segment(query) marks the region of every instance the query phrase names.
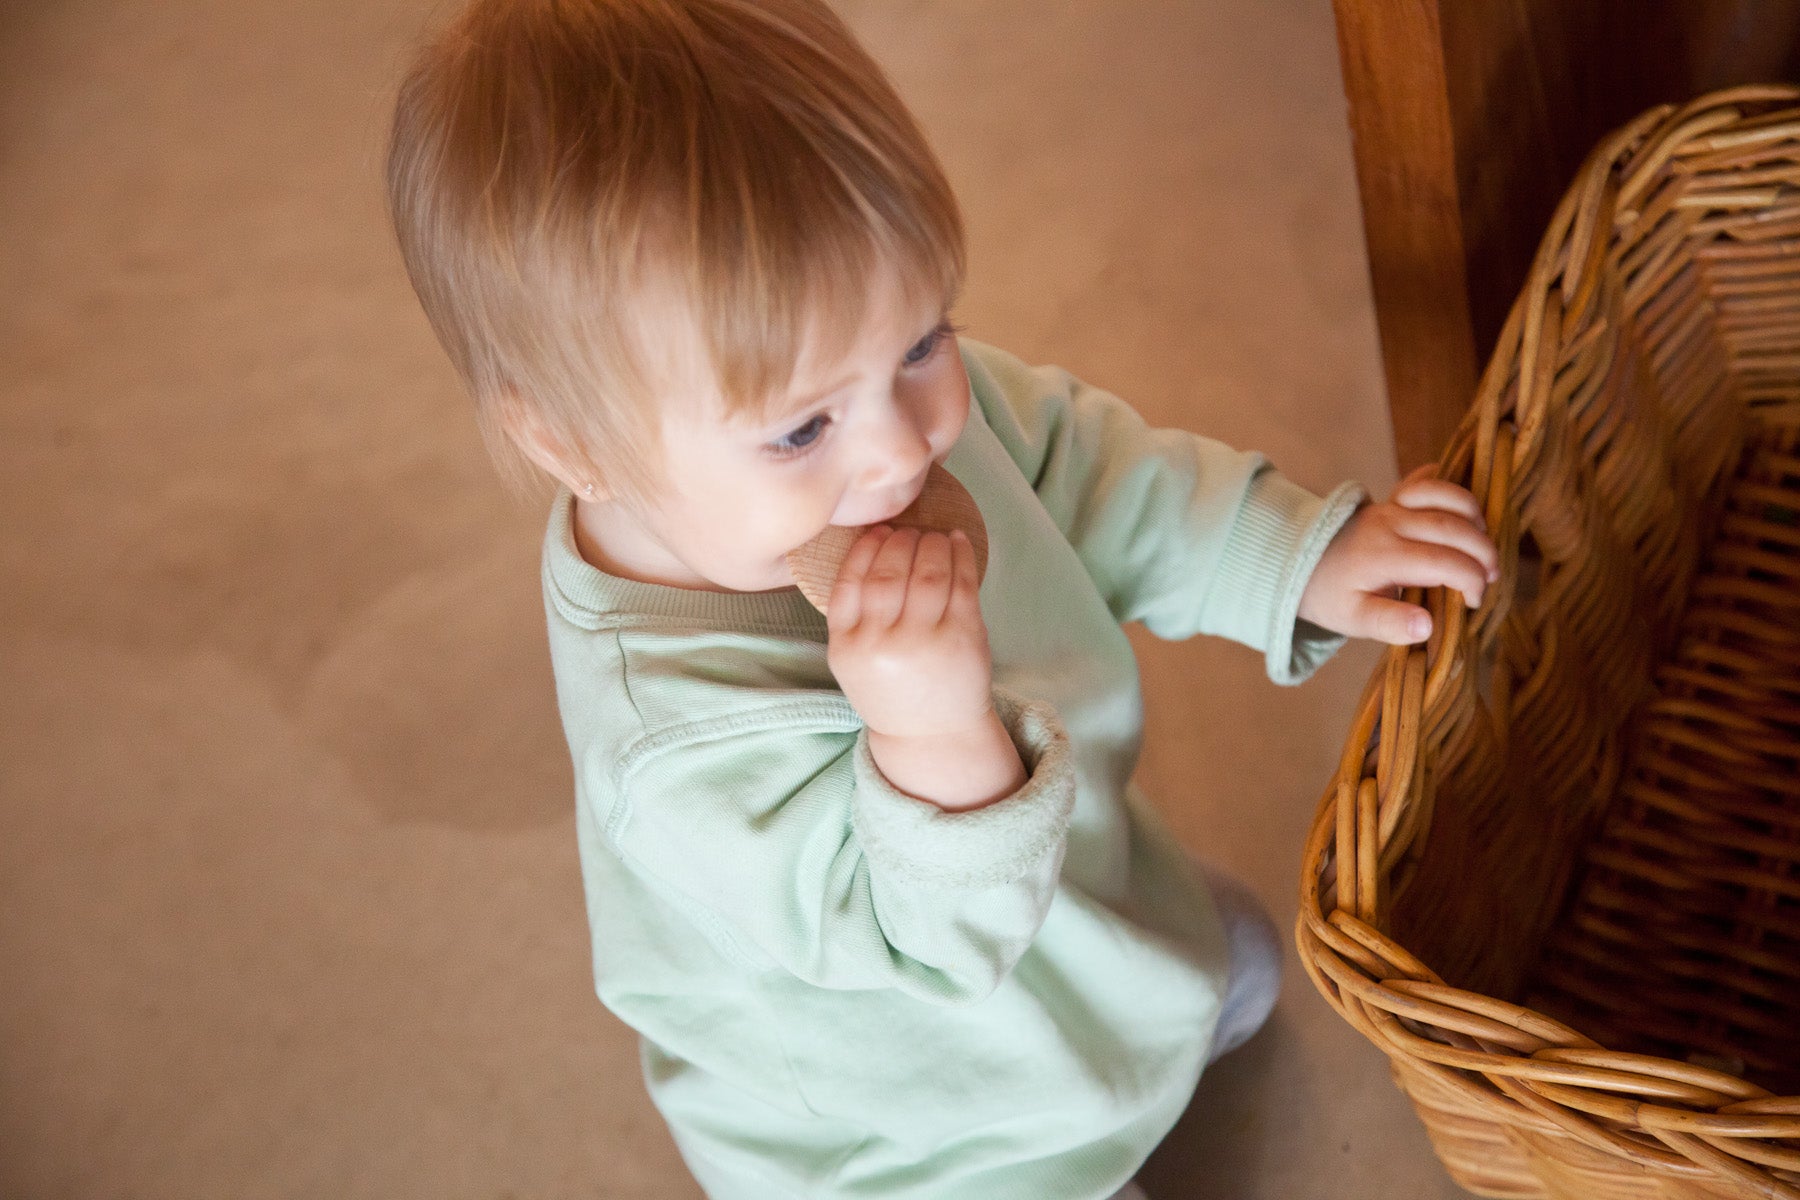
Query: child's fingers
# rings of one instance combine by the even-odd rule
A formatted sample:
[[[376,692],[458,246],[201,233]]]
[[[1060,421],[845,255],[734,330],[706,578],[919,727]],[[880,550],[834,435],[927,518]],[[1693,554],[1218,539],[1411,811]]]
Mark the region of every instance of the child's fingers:
[[[1432,623],[1430,614],[1422,607],[1397,600],[1364,593],[1356,603],[1351,615],[1351,631],[1354,635],[1397,645],[1417,644],[1430,636]]]
[[[891,627],[905,607],[908,585],[919,540],[919,530],[912,528],[896,529],[883,543],[865,575],[861,597],[863,621],[877,628]]]
[[[979,615],[980,572],[974,545],[966,533],[959,529],[950,534],[953,566],[953,579],[945,615],[948,620],[960,620]]]
[[[953,581],[953,550],[950,539],[944,533],[933,531],[921,533],[907,588],[904,617],[910,622],[926,626],[935,626],[941,622],[950,598]]]
[[[1405,550],[1380,571],[1380,578],[1384,583],[1421,587],[1449,587],[1461,591],[1469,608],[1479,607],[1487,586],[1486,569],[1482,563],[1455,548],[1428,542],[1405,542]]]
[[[1413,541],[1443,545],[1460,551],[1480,563],[1485,583],[1497,579],[1500,560],[1498,550],[1491,539],[1460,515],[1435,509],[1402,509],[1393,519],[1392,528],[1399,535]]]
[[[1486,530],[1485,516],[1479,503],[1472,494],[1462,487],[1432,478],[1415,479],[1411,476],[1396,489],[1391,499],[1392,504],[1412,510],[1434,509],[1462,514],[1479,529]]]
[[[851,547],[841,565],[830,596],[827,614],[828,633],[836,635],[859,624],[863,614],[862,600],[865,577],[879,550],[893,530],[886,526],[875,526],[864,533]]]

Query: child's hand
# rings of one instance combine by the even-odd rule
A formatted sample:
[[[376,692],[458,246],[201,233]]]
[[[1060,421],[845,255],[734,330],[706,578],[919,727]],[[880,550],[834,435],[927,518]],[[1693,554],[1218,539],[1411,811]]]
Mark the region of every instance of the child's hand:
[[[1479,607],[1487,585],[1498,578],[1499,556],[1474,497],[1461,487],[1435,479],[1436,464],[1426,464],[1406,476],[1386,502],[1363,506],[1338,532],[1317,565],[1302,597],[1297,615],[1331,631],[1396,644],[1417,644],[1431,635],[1431,618],[1424,608],[1393,598],[1399,586],[1448,586],[1461,590],[1469,607]]]
[[[992,667],[989,641],[979,604],[979,580],[973,546],[960,530],[954,535],[881,525],[871,529],[849,550],[833,588],[828,609],[828,664],[843,691],[871,731],[896,738],[958,734],[979,727],[992,711]]]

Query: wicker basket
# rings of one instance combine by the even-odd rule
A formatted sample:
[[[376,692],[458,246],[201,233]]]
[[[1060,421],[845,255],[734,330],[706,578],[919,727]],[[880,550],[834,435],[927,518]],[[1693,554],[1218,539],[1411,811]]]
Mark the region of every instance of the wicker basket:
[[[1579,1199],[1800,1197],[1800,88],[1758,86],[1648,112],[1597,148],[1556,213],[1468,415],[1440,461],[1440,473],[1479,498],[1502,556],[1502,575],[1472,614],[1447,588],[1407,593],[1433,610],[1437,630],[1425,646],[1392,648],[1370,682],[1306,847],[1297,940],[1303,964],[1330,1004],[1386,1054],[1454,1178],[1482,1196]]]

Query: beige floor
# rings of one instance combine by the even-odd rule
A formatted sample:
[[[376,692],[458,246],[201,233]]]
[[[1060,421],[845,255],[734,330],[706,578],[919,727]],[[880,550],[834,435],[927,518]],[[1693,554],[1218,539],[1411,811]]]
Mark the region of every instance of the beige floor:
[[[639,1083],[631,1037],[593,999],[574,849],[568,763],[556,720],[535,575],[542,514],[506,502],[387,241],[375,181],[387,104],[407,40],[445,8],[418,0],[69,0],[0,6],[0,505],[0,1194],[8,1198],[697,1198]],[[1318,491],[1349,475],[1385,491],[1393,477],[1328,0],[855,0],[844,6],[934,135],[970,215],[974,275],[961,316],[976,335],[1111,386],[1152,416],[1262,450]],[[1293,970],[1272,1028],[1206,1080],[1193,1111],[1145,1174],[1157,1199],[1456,1198],[1379,1060]],[[1298,848],[1375,647],[1356,645],[1300,690],[1269,685],[1250,650],[1212,641],[1165,645],[1137,630],[1151,715],[1141,778],[1194,850],[1235,863],[1285,922],[1293,917]]]

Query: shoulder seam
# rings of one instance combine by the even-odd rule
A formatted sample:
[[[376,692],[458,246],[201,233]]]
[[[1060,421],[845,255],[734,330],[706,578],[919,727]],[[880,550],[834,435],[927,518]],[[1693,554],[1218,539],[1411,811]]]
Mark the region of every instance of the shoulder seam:
[[[623,642],[621,629],[616,626],[612,629],[618,661],[620,684],[637,720],[640,730],[647,730],[647,725],[642,710],[636,700],[631,686],[629,664]]]
[[[624,796],[627,782],[646,762],[682,744],[695,741],[708,734],[727,735],[776,728],[807,732],[858,732],[864,724],[847,700],[819,696],[769,704],[751,711],[686,722],[643,734],[623,750],[615,767],[614,779],[619,795]]]

